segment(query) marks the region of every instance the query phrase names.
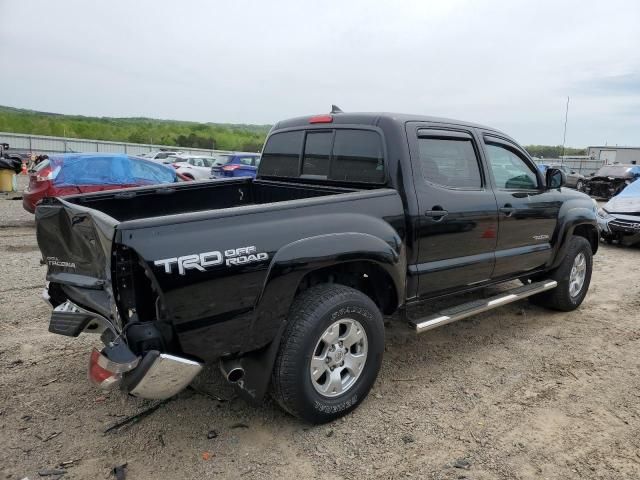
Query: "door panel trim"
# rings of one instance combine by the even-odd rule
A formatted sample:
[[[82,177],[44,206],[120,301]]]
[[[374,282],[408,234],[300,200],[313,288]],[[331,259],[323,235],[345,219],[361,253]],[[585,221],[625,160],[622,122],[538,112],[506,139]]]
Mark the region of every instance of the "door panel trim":
[[[433,261],[409,266],[409,275],[419,275],[427,273],[432,273],[440,271],[445,271],[450,269],[471,266],[489,261],[493,262],[495,258],[495,252],[487,252],[485,253],[448,259]]]
[[[540,244],[530,245],[500,250],[496,250],[496,260],[493,272],[492,278],[508,275],[516,274],[519,272],[526,272],[537,269],[546,264],[551,257],[552,253],[552,247],[550,243],[542,243]],[[513,267],[517,264],[517,268]]]
[[[524,255],[531,253],[539,252],[547,250],[551,250],[551,243],[540,243],[542,244],[527,245],[525,246],[512,248],[508,249],[498,250],[495,252],[496,260],[505,258],[510,257]]]

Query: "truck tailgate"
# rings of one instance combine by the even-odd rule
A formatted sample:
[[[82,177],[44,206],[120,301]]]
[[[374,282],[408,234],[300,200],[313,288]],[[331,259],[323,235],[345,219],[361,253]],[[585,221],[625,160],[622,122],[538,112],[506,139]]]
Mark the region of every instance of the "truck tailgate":
[[[58,199],[49,199],[36,209],[36,227],[37,241],[48,269],[46,278],[49,282],[57,284],[78,303],[107,315],[111,313],[110,301],[111,293],[110,282],[111,248],[117,221],[103,213]]]

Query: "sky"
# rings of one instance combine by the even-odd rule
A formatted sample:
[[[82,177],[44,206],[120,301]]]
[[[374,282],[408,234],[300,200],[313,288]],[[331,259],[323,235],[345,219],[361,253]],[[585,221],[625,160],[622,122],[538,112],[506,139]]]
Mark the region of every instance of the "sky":
[[[0,0],[0,105],[52,112],[93,116],[146,117],[206,122],[270,124],[287,117],[328,112],[332,103],[347,111],[386,111],[440,116],[482,123],[503,130],[524,144],[562,144],[566,102],[570,96],[566,145],[640,145],[640,1],[480,0],[415,1],[313,0],[270,1],[154,0],[89,2],[85,0]]]

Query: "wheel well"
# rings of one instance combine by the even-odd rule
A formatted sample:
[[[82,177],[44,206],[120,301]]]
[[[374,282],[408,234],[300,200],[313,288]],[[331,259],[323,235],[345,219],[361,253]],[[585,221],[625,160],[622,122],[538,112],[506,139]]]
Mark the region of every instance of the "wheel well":
[[[382,268],[373,262],[360,261],[345,263],[315,270],[306,274],[299,284],[296,295],[312,286],[323,283],[335,283],[351,287],[360,291],[371,298],[384,314],[391,314],[396,310],[398,303],[398,298],[395,286],[391,276]]]
[[[574,235],[583,237],[588,240],[591,246],[592,253],[594,254],[597,252],[599,244],[598,232],[596,227],[592,225],[583,224],[575,227],[573,234]]]

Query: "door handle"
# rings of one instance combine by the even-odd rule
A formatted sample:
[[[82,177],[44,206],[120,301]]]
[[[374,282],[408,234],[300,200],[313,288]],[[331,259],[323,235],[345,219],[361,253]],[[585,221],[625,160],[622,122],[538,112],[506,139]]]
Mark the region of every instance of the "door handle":
[[[505,214],[505,216],[510,217],[511,217],[516,210],[511,204],[508,203],[503,206],[505,207],[498,208],[500,212]]]
[[[441,206],[437,205],[432,208],[433,209],[425,211],[425,216],[432,218],[435,221],[440,221],[445,217],[448,215],[448,211],[443,209]]]

